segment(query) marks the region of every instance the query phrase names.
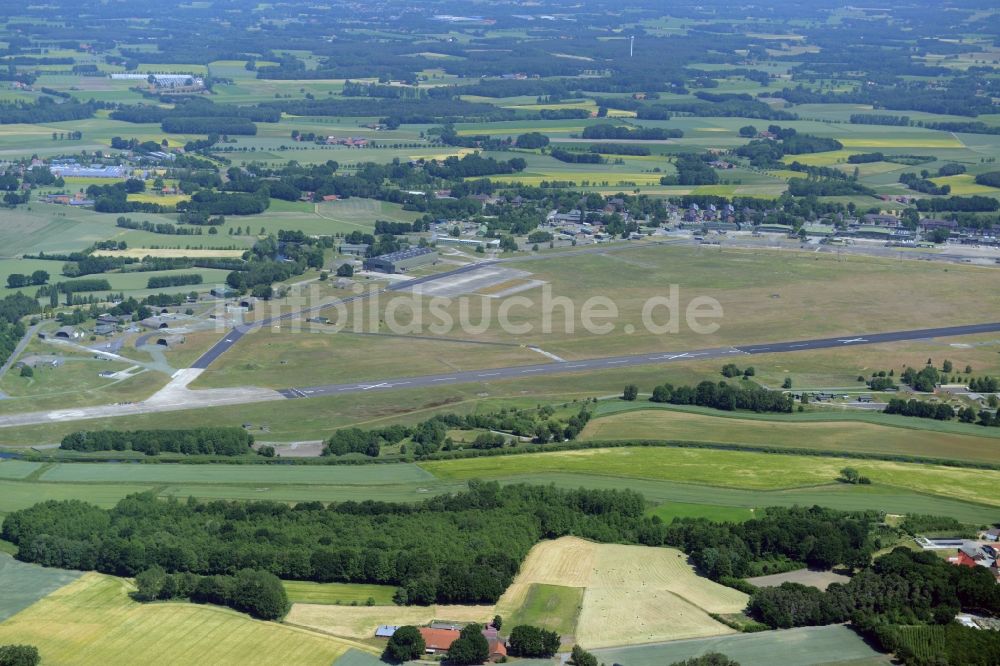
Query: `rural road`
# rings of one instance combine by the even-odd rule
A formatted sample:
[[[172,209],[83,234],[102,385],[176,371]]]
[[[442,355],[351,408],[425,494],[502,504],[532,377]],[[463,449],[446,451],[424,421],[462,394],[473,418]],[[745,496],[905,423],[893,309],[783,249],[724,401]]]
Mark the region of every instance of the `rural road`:
[[[738,355],[773,354],[832,348],[995,332],[1000,331],[1000,322],[938,328],[843,336],[828,338],[701,349],[681,352],[658,352],[647,354],[509,367],[402,378],[392,378],[355,383],[288,388],[278,392],[289,398],[304,398],[398,388],[415,388],[475,382],[522,378],[531,376],[610,369],[695,360],[717,359]]]
[[[290,388],[277,391],[249,388],[188,390],[185,386],[202,370],[194,368],[180,372],[175,376],[176,390],[172,390],[169,396],[161,392],[144,402],[14,414],[0,416],[0,428],[23,426],[238,404],[248,404],[272,400],[306,398],[400,388],[405,389],[464,383],[495,381],[541,375],[600,370],[695,360],[726,358],[738,355],[769,354],[967,335],[1000,332],[1000,322],[938,328],[853,335],[819,339],[755,344],[666,353],[661,352],[639,355],[601,358],[460,372],[445,374],[376,380],[357,383]]]

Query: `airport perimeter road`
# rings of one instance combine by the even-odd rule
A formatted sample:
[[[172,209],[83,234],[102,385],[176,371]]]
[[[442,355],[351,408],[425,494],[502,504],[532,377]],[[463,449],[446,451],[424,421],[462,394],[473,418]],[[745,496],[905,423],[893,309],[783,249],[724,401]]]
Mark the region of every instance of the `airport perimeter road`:
[[[355,383],[289,388],[278,392],[292,399],[400,388],[418,388],[442,385],[524,378],[539,375],[602,370],[663,363],[726,358],[735,355],[769,354],[936,338],[994,332],[1000,331],[1000,322],[939,328],[844,336],[830,338],[704,349],[681,352],[659,352],[650,354],[593,359],[449,373],[445,374],[378,380]]]

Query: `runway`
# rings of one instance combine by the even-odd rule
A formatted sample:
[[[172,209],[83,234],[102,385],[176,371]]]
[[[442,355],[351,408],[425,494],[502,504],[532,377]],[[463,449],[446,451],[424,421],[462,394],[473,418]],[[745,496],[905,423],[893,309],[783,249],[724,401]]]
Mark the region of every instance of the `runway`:
[[[533,376],[602,370],[697,360],[722,359],[743,355],[789,353],[802,351],[966,335],[995,332],[1000,332],[1000,322],[916,330],[861,334],[819,339],[769,343],[612,357],[449,373],[414,377],[392,378],[355,383],[286,388],[278,392],[290,399],[297,399],[392,389],[431,387],[444,385],[528,378]]]

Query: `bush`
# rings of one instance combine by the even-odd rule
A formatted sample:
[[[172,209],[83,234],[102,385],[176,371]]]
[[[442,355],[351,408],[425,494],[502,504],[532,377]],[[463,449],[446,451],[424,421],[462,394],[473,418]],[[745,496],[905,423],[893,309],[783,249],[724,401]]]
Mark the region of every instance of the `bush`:
[[[27,365],[21,367],[20,373],[20,377],[31,378],[34,376],[33,368]]]
[[[558,651],[560,644],[560,636],[555,632],[528,625],[518,625],[512,630],[509,641],[510,653],[515,656],[541,658],[551,658]]]
[[[625,387],[622,398],[627,401],[633,401],[637,399],[638,393],[638,388],[635,384],[630,384]]]
[[[385,653],[387,660],[399,663],[417,659],[422,656],[426,648],[425,642],[417,627],[410,625],[406,625],[398,628],[388,642]]]
[[[458,639],[452,644],[447,653],[447,661],[458,666],[468,666],[474,664],[481,664],[489,658],[489,644],[487,640],[482,634],[482,625],[472,623],[463,628]]]
[[[572,650],[570,661],[574,666],[598,666],[598,662],[596,657],[578,645],[575,645]]]
[[[35,645],[6,645],[0,646],[0,666],[35,666],[40,663],[40,656]]]

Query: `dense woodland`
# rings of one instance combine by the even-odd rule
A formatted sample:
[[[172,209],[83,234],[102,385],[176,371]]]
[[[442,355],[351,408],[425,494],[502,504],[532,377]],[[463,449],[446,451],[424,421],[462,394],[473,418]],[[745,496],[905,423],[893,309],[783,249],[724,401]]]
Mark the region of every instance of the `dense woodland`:
[[[878,558],[845,584],[833,583],[824,591],[794,583],[785,583],[778,587],[758,589],[752,596],[748,612],[769,626],[782,628],[836,623],[849,620],[856,629],[869,636],[886,651],[893,651],[908,665],[944,663],[986,665],[995,664],[1000,658],[1000,632],[969,629],[951,623],[957,612],[962,611],[996,617],[1000,611],[1000,589],[989,569],[979,566],[969,567],[953,566],[930,552],[917,552],[901,547]],[[912,642],[912,627],[938,629],[938,640],[932,642],[933,654],[929,655]]]
[[[430,499],[415,505],[366,501],[325,505],[309,501],[293,506],[272,502],[169,502],[148,494],[130,496],[108,510],[77,501],[48,501],[8,515],[3,523],[3,538],[19,545],[18,558],[45,565],[133,576],[157,565],[168,573],[191,573],[203,576],[232,575],[243,569],[266,571],[285,579],[391,584],[398,586],[397,601],[404,604],[455,603],[493,603],[511,582],[528,550],[539,540],[572,534],[597,541],[679,546],[691,554],[699,568],[719,580],[767,568],[771,562],[826,564],[861,561],[872,551],[868,531],[874,518],[873,514],[850,514],[822,509],[770,509],[743,525],[718,525],[699,519],[670,524],[644,515],[645,501],[632,491],[561,490],[551,487],[518,485],[508,486],[472,481],[467,492]]]

